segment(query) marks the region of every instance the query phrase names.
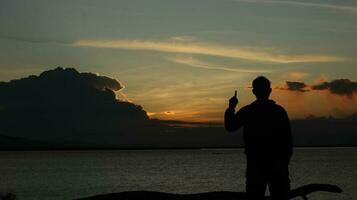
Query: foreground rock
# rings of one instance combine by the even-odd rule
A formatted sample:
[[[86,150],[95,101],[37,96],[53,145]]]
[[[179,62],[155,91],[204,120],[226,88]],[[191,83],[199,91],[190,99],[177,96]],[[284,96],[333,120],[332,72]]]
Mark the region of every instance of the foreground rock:
[[[150,191],[127,191],[125,192],[115,193],[99,195],[83,198],[77,199],[78,200],[132,200],[136,199],[155,200],[243,200],[247,199],[246,193],[242,192],[227,192],[223,191],[217,192],[212,192],[192,194],[176,194],[160,192]],[[307,199],[307,195],[313,192],[323,191],[326,192],[341,193],[342,189],[337,186],[333,185],[325,184],[309,184],[292,190],[290,195],[290,199],[301,196],[300,197]],[[267,200],[271,199],[270,197],[266,197]]]

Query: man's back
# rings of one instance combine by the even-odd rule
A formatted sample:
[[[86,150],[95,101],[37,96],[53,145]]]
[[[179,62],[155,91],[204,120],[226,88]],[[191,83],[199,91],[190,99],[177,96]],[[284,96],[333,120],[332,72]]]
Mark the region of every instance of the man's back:
[[[290,125],[288,117],[284,109],[271,100],[265,101],[254,101],[253,103],[242,108],[237,114],[240,119],[244,130],[244,136],[245,148],[247,156],[262,157],[266,159],[267,155],[270,159],[275,158],[290,158],[292,151],[292,147]]]

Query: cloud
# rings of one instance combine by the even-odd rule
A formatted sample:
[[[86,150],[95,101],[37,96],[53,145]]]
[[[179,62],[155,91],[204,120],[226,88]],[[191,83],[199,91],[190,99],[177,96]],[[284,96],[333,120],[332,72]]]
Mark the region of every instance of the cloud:
[[[168,60],[172,62],[186,65],[192,67],[201,69],[214,70],[224,71],[229,72],[248,73],[269,73],[272,71],[268,70],[260,70],[246,69],[234,68],[222,66],[211,63],[200,61],[191,57],[175,57],[173,58],[168,58]]]
[[[346,59],[344,58],[332,55],[286,55],[278,53],[271,53],[271,48],[269,52],[263,48],[243,48],[206,43],[170,42],[151,41],[133,40],[78,40],[70,45],[74,47],[89,47],[94,48],[117,49],[131,50],[156,51],[170,53],[176,53],[195,54],[236,58],[266,63],[300,63],[323,62],[337,62],[346,61]]]
[[[2,124],[0,127],[0,133],[11,136],[22,137],[38,140],[53,141],[74,140],[100,142],[92,137],[99,136],[105,137],[112,134],[121,136],[129,131],[133,134],[138,128],[135,127],[142,127],[149,119],[142,107],[129,102],[119,101],[116,97],[114,91],[118,91],[124,87],[115,79],[90,73],[80,73],[76,70],[72,68],[68,68],[64,69],[59,67],[53,70],[43,72],[38,76],[32,76],[8,82],[0,82],[0,120]]]
[[[352,81],[348,79],[337,79],[329,82],[325,81],[311,85],[308,85],[303,82],[287,81],[286,80],[286,85],[282,87],[277,87],[277,89],[287,90],[291,91],[295,91],[304,92],[316,90],[326,90],[333,94],[343,96],[353,97],[353,94],[357,93],[357,83],[356,81]],[[312,89],[310,90],[306,89],[308,88]]]
[[[301,91],[301,92],[305,91],[304,88],[306,88],[307,85],[305,83],[301,82],[294,82],[286,81],[286,84],[288,88],[287,88],[288,90],[297,91]]]
[[[293,1],[271,0],[237,0],[241,2],[254,3],[274,4],[290,5],[293,6],[301,6],[312,7],[330,9],[340,11],[348,12],[357,14],[357,7],[355,6],[338,5],[334,4],[319,3],[315,3],[298,1]]]
[[[280,87],[276,87],[276,89],[292,91],[301,92],[305,92],[310,91],[306,88],[308,87],[304,82],[290,81],[286,81],[284,86]]]
[[[74,69],[72,68],[68,68],[64,69],[60,67],[57,68],[53,70],[45,71],[39,76],[39,77],[51,82],[51,84],[58,84],[57,80],[58,81],[62,81],[66,79],[71,81],[71,84],[78,85],[80,85],[84,87],[92,87],[101,90],[109,89],[115,91],[119,91],[119,90],[124,88],[124,87],[120,82],[115,79],[91,73],[80,73]],[[12,82],[18,82],[20,81],[16,80]]]
[[[92,73],[80,73],[82,80],[93,86],[93,87],[98,89],[103,90],[107,88],[112,90],[114,91],[118,91],[124,88],[124,87],[120,82],[115,79],[104,76],[100,76]]]
[[[181,36],[175,36],[171,37],[171,40],[176,41],[183,42],[187,42],[194,41],[195,39],[195,37],[191,36],[183,35]]]
[[[312,89],[315,90],[327,90],[331,92],[333,94],[341,95],[345,95],[351,97],[352,97],[354,93],[357,93],[357,83],[356,81],[352,81],[348,79],[335,79],[337,80],[333,80],[330,82],[322,82],[322,83],[311,86]]]

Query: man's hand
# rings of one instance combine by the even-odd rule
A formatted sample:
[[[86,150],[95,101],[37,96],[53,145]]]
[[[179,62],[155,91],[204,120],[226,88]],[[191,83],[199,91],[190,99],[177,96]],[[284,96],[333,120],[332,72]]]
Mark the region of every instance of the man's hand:
[[[231,98],[229,100],[229,108],[234,109],[235,109],[236,105],[237,107],[238,101],[237,96],[237,92],[235,89],[235,95]]]

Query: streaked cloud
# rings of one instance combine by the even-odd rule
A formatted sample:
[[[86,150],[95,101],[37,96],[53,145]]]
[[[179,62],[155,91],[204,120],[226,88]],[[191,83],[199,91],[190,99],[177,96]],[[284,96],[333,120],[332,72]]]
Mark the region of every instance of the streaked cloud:
[[[236,68],[219,65],[213,63],[205,62],[195,59],[194,59],[191,57],[174,57],[172,58],[168,58],[168,60],[173,62],[186,65],[191,67],[210,70],[215,70],[231,72],[248,73],[269,73],[272,71],[270,70],[262,70],[246,69]]]
[[[190,43],[150,41],[134,40],[78,40],[70,45],[74,47],[89,47],[94,48],[117,49],[134,50],[151,51],[155,51],[171,53],[176,53],[195,54],[225,57],[243,59],[257,62],[270,63],[301,63],[324,62],[338,62],[345,61],[346,59],[338,56],[330,55],[313,54],[299,55],[287,55],[279,53],[276,49],[274,54],[270,48],[269,51],[265,48],[244,48],[220,45],[208,43]]]
[[[357,14],[357,7],[355,6],[340,5],[324,3],[316,3],[297,1],[291,1],[273,0],[236,0],[242,2],[255,3],[274,4],[281,4],[295,6],[300,6],[315,7],[320,8],[331,9],[340,11],[344,11],[353,13]]]
[[[170,38],[171,40],[176,41],[184,42],[193,41],[195,40],[195,37],[191,36],[184,35],[180,36],[174,36]]]
[[[65,45],[70,44],[72,43],[68,40],[63,40],[53,39],[41,37],[36,38],[32,37],[22,36],[11,35],[1,34],[0,32],[0,39],[11,40],[16,41],[29,43],[46,44],[54,44]]]

